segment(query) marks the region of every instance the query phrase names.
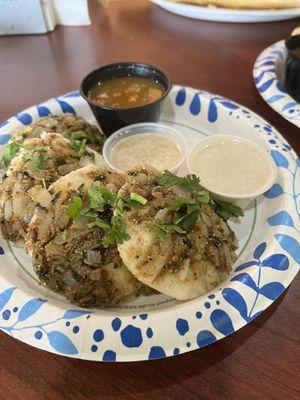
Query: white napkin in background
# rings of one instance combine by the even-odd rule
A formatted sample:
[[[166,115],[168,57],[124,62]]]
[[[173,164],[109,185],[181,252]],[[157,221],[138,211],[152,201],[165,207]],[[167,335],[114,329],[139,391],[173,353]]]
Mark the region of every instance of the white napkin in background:
[[[43,13],[43,9],[39,0],[0,0],[0,35],[32,34],[37,33],[46,33],[48,29]]]
[[[29,34],[39,34],[54,30],[56,25],[71,25],[75,26],[82,25],[90,25],[91,21],[89,15],[88,5],[87,0],[4,0],[0,0],[0,35]]]
[[[62,25],[90,25],[91,23],[89,13],[87,0],[48,0],[52,5],[55,17],[56,23]]]
[[[54,2],[51,0],[40,0],[41,5],[42,7],[45,23],[48,31],[52,31],[54,30],[57,23],[56,22],[56,17],[54,9]]]

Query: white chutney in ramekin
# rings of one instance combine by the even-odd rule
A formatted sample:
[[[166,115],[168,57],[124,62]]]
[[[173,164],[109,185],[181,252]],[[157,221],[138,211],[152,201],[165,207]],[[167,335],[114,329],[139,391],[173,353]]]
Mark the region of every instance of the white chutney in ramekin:
[[[265,149],[255,143],[241,137],[230,135],[213,135],[202,140],[197,143],[191,148],[187,158],[188,171],[197,175],[200,179],[200,183],[202,187],[210,192],[214,196],[219,199],[232,202],[242,207],[244,207],[253,199],[267,191],[275,182],[277,175],[276,165],[271,157]]]

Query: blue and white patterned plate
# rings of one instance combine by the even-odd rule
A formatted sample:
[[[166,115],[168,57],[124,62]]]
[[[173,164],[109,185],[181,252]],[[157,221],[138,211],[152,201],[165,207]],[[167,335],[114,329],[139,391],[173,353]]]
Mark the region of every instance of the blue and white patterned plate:
[[[224,98],[197,90],[174,86],[165,104],[161,120],[178,128],[186,137],[190,145],[205,135],[230,134],[246,137],[269,150],[278,167],[278,180],[270,190],[251,204],[240,223],[230,223],[239,238],[239,258],[229,279],[214,290],[194,300],[183,302],[176,301],[163,295],[138,298],[114,308],[87,310],[73,306],[57,295],[38,285],[29,258],[22,249],[0,238],[0,328],[9,335],[35,347],[58,354],[78,358],[100,361],[134,361],[161,358],[179,354],[210,344],[231,334],[250,322],[271,304],[287,287],[296,275],[300,264],[299,223],[300,162],[295,153],[281,135],[265,121],[249,110]],[[2,152],[12,132],[21,126],[30,124],[38,118],[52,113],[73,112],[93,122],[92,115],[87,105],[76,91],[34,106],[14,116],[0,125],[0,147]]]
[[[284,74],[286,55],[285,42],[282,40],[270,46],[260,54],[255,63],[253,73],[254,81],[258,91],[266,102],[283,117],[298,127],[300,127],[300,103],[298,103],[284,90]]]

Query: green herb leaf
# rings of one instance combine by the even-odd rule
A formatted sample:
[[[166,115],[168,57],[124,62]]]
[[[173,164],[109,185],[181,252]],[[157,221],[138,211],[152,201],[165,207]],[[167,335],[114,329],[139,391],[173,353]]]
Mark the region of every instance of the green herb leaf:
[[[103,245],[120,244],[131,237],[126,233],[125,224],[123,217],[123,210],[124,202],[122,198],[111,192],[104,187],[90,187],[88,190],[89,203],[88,207],[84,208],[82,199],[78,196],[73,198],[66,211],[68,216],[75,219],[81,216],[89,217],[94,219],[88,224],[89,229],[95,227],[105,230],[105,235],[103,239]],[[106,206],[110,206],[110,211],[115,212],[111,219],[110,223],[98,217],[98,212],[102,212]]]
[[[199,215],[199,211],[200,213],[199,205],[194,202],[190,201],[192,202],[188,202],[187,207],[187,214],[190,214],[197,211]]]
[[[84,152],[84,148],[86,144],[86,139],[79,140],[75,139],[72,137],[69,138],[70,143],[69,144],[71,148],[72,149],[76,152],[78,156],[82,156],[83,152]]]
[[[165,170],[162,175],[156,177],[155,179],[157,184],[164,186],[169,186],[178,184],[178,182],[180,178],[171,172],[167,170]]]
[[[83,203],[81,198],[78,196],[77,196],[73,198],[69,204],[68,209],[67,207],[66,214],[71,218],[76,219],[79,215],[79,213],[82,208]]]
[[[188,201],[184,199],[179,199],[175,201],[169,208],[170,211],[177,211],[181,209],[182,208],[187,206]]]
[[[165,224],[165,227],[166,231],[172,233],[172,232],[182,234],[186,233],[186,231],[179,226],[178,225],[170,224]]]
[[[21,147],[21,143],[16,141],[13,141],[7,145],[3,154],[1,161],[2,166],[6,169],[8,169],[12,161],[19,153]]]
[[[33,170],[44,169],[46,166],[46,161],[47,161],[49,157],[47,153],[43,152],[40,152],[37,157],[37,160],[32,162],[30,165],[30,168]]]
[[[151,229],[156,235],[160,241],[164,241],[166,236],[166,231],[163,229],[158,225],[151,228]]]
[[[106,234],[103,239],[103,244],[105,245],[116,244],[120,244],[124,242],[125,241],[130,239],[130,237],[126,232],[125,222],[124,222],[123,218],[119,215],[114,215],[111,220],[111,228]]]
[[[124,202],[123,198],[119,197],[116,196],[116,199],[114,203],[114,206],[116,214],[121,215],[119,216],[123,215],[123,212]]]
[[[130,199],[130,197],[125,196],[127,197],[122,197],[123,201],[129,206],[136,208],[141,208],[142,206],[143,205],[135,201]]]
[[[29,151],[31,152],[28,152],[22,155],[22,161],[23,163],[27,163],[33,156],[34,152],[33,151]]]
[[[106,203],[103,197],[99,188],[95,187],[90,187],[88,188],[89,202],[89,208],[98,209],[101,211],[102,211]]]
[[[198,220],[199,218],[200,213],[199,212],[199,207],[198,210],[192,211],[192,212],[185,215],[175,222],[177,226],[179,226],[184,232],[192,228]]]
[[[31,160],[32,160],[30,164],[30,169],[35,170],[41,169],[45,168],[46,164],[46,160],[47,161],[49,157],[47,153],[47,147],[45,146],[39,146],[35,147],[31,145],[24,145],[20,146],[22,147],[29,151],[23,154],[22,157],[22,162],[26,163]]]
[[[187,175],[184,177],[179,177],[167,170],[165,170],[163,174],[160,176],[156,177],[156,181],[159,185],[166,186],[170,186],[177,185],[189,191],[196,191],[201,189],[200,183],[199,185],[200,180],[197,176],[193,174]]]
[[[103,144],[103,135],[92,132],[90,128],[88,126],[84,131],[70,132],[64,132],[62,133],[64,137],[70,140],[77,140],[82,141],[82,139],[86,139],[86,142],[95,145],[102,146]]]
[[[151,231],[153,231],[156,235],[160,241],[163,241],[168,233],[174,233],[183,234],[187,232],[180,227],[180,226],[173,224],[167,223],[164,221],[160,219],[156,219],[151,221],[150,222],[149,227]]]
[[[95,218],[98,216],[97,212],[94,211],[88,208],[82,208],[79,212],[78,216],[88,217]]]
[[[198,221],[200,214],[200,208],[198,204],[193,200],[179,199],[168,209],[171,211],[180,212],[182,216],[178,219],[175,222],[176,225],[180,226],[183,230],[187,230],[193,227],[194,224]]]
[[[240,217],[244,215],[244,214],[243,210],[239,207],[231,203],[219,200],[213,200],[213,204],[215,205],[215,209],[216,213],[226,221],[230,218],[233,217]]]
[[[200,183],[199,185],[200,179],[194,174],[189,174],[191,175],[187,175],[184,177],[180,178],[178,185],[185,189],[189,191],[196,191],[200,189],[201,189]]]
[[[110,224],[109,224],[103,220],[99,218],[98,218],[92,222],[88,224],[88,227],[91,228],[95,227],[106,230],[112,229],[111,228]]]
[[[208,191],[204,190],[197,192],[197,194],[196,199],[198,203],[207,204],[210,202],[210,196]]]
[[[107,205],[114,206],[118,198],[118,196],[110,191],[104,187],[97,187],[97,189],[102,196],[104,200]]]

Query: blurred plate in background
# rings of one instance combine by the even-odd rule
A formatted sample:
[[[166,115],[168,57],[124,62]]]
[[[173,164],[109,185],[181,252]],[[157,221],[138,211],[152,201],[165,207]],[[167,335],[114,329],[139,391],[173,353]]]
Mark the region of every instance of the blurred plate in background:
[[[285,62],[286,56],[286,50],[284,40],[282,40],[270,46],[260,54],[255,63],[253,72],[254,82],[258,91],[265,101],[277,112],[284,118],[298,127],[300,127],[300,104],[295,101],[286,91],[284,87]]]
[[[264,22],[284,20],[296,18],[300,16],[300,8],[294,9],[283,9],[273,10],[267,9],[263,10],[233,9],[214,7],[201,6],[182,3],[175,3],[165,0],[150,0],[154,3],[168,11],[179,15],[191,18],[213,21],[242,23],[257,22]]]

